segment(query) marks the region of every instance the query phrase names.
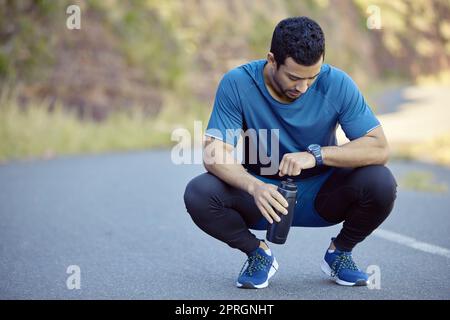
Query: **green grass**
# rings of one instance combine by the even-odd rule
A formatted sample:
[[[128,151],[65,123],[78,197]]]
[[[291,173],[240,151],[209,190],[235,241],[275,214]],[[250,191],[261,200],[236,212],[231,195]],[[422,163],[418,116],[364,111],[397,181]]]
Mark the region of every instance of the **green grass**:
[[[414,144],[408,144],[397,146],[395,151],[393,153],[393,158],[399,160],[417,160],[434,163],[445,166],[450,166],[450,132],[446,133],[438,136],[428,141],[420,143]]]
[[[399,183],[401,187],[412,190],[424,192],[448,192],[448,187],[445,183],[436,182],[435,178],[431,172],[425,171],[411,171],[401,178],[400,183]]]
[[[34,104],[25,111],[20,110],[13,95],[8,96],[5,91],[0,97],[0,162],[19,159],[50,158],[59,155],[98,153],[113,151],[142,150],[154,148],[169,147],[178,142],[170,140],[172,131],[177,128],[185,128],[193,133],[194,121],[203,121],[203,130],[209,115],[209,109],[192,99],[187,98],[182,102],[176,99],[166,99],[166,105],[158,115],[152,118],[146,117],[137,108],[133,111],[112,113],[107,119],[102,122],[82,121],[73,113],[59,105],[50,113],[46,110],[48,103]]]
[[[37,105],[22,112],[15,104],[10,102],[0,101],[0,163],[15,159],[46,158],[61,155],[85,153],[99,153],[108,151],[135,150],[167,146],[172,144],[170,137],[171,129],[159,118],[147,119],[137,112],[132,114],[118,113],[111,115],[106,121],[99,123],[78,120],[76,116],[58,107],[50,114],[43,105]]]

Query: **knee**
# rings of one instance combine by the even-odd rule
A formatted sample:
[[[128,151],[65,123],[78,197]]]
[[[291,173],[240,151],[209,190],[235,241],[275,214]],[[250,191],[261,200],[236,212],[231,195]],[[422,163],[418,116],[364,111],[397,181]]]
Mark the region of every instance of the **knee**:
[[[380,165],[373,166],[368,166],[363,170],[365,174],[362,175],[364,183],[364,188],[363,188],[365,195],[369,198],[371,203],[375,206],[380,207],[387,207],[391,206],[394,202],[396,198],[397,192],[397,183],[392,173],[386,166]]]
[[[202,195],[202,187],[201,178],[202,174],[192,179],[187,185],[185,189],[184,196],[184,200],[185,206],[188,212],[191,213],[200,202],[202,198],[201,193]]]
[[[197,215],[205,214],[208,209],[212,194],[214,179],[215,177],[208,173],[204,173],[192,179],[187,185],[185,189],[184,196],[184,201],[187,212],[191,215],[192,218],[199,216]]]

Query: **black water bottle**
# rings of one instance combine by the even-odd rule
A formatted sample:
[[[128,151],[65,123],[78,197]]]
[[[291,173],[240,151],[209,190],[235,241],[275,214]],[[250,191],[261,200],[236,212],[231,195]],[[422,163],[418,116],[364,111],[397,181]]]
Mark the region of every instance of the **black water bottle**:
[[[266,239],[271,242],[277,244],[283,244],[286,242],[287,236],[291,226],[293,220],[296,201],[297,187],[293,179],[288,178],[282,182],[278,188],[278,192],[287,200],[288,204],[288,214],[286,215],[279,213],[275,210],[280,217],[280,222],[273,221],[273,223],[268,225],[266,236]]]

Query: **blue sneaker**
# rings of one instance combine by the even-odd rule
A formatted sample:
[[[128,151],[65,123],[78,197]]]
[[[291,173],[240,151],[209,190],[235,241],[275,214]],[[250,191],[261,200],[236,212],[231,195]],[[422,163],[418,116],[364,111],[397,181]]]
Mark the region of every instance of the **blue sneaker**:
[[[368,275],[357,267],[355,263],[352,258],[351,252],[341,251],[337,249],[333,250],[327,250],[322,263],[321,268],[324,273],[334,278],[337,284],[347,286],[366,286],[368,282]]]
[[[256,250],[249,254],[247,260],[242,268],[236,284],[238,288],[254,289],[258,289],[267,287],[269,279],[275,274],[278,269],[278,264],[275,258],[271,253],[269,248],[269,254],[262,248],[258,247]]]

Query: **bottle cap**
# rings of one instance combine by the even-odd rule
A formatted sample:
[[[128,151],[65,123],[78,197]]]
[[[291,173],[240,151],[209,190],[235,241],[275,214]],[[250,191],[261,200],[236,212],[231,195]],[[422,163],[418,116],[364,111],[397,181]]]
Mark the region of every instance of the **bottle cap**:
[[[297,187],[294,181],[295,180],[291,178],[287,178],[287,179],[281,182],[281,188],[290,191],[296,191],[297,189]]]

